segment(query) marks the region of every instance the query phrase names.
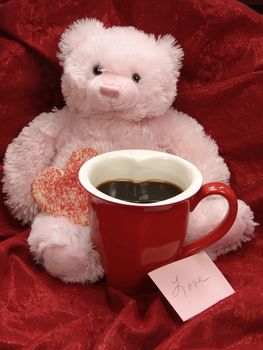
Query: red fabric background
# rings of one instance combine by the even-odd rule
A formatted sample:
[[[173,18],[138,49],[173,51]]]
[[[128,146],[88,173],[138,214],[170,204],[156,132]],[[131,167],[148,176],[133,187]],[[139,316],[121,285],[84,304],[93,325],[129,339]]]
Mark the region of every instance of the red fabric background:
[[[263,18],[239,2],[232,0],[184,0],[148,1],[134,0],[126,1],[104,0],[55,1],[43,0],[9,0],[0,3],[0,103],[1,107],[0,124],[0,149],[1,163],[8,144],[30,120],[43,111],[50,111],[53,106],[62,107],[63,101],[60,91],[60,70],[56,57],[57,44],[60,34],[73,20],[84,17],[96,17],[107,24],[133,25],[146,31],[158,34],[169,33],[174,34],[186,52],[175,107],[195,117],[217,141],[222,155],[226,160],[232,173],[232,185],[238,196],[250,204],[254,211],[257,222],[262,222],[263,183],[262,179],[263,99]],[[110,289],[102,282],[92,286],[67,285],[46,274],[43,269],[33,263],[26,241],[29,230],[13,220],[0,199],[0,349],[42,349],[219,349],[262,349],[263,339],[263,257],[262,226],[257,228],[255,238],[237,251],[219,259],[215,262],[236,290],[234,295],[184,324],[158,292],[132,298]]]

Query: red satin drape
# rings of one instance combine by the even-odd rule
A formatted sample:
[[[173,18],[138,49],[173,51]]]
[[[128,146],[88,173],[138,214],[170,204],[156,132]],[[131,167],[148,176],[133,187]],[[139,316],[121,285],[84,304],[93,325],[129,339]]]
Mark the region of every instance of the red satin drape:
[[[170,33],[175,35],[185,52],[184,64],[174,107],[195,117],[218,143],[221,155],[226,159],[232,174],[232,186],[240,199],[244,200],[252,207],[257,222],[262,222],[263,181],[262,177],[263,101],[263,17],[239,2],[232,0],[176,0],[154,1],[130,0],[124,1],[66,0],[10,0],[0,2],[0,134],[1,178],[2,174],[2,160],[7,146],[25,125],[42,111],[50,111],[53,106],[60,108],[63,104],[60,88],[61,71],[56,58],[57,44],[61,33],[73,20],[85,17],[96,17],[108,25],[132,25],[149,32],[160,34]],[[65,284],[47,274],[41,267],[34,264],[26,242],[29,230],[13,220],[4,205],[1,196],[0,225],[0,350],[27,349],[110,349],[232,349],[263,349],[263,257],[262,226],[257,226],[255,238],[238,250],[218,259],[216,263],[237,293],[184,324],[158,291],[132,298],[108,288],[104,282],[89,286]]]

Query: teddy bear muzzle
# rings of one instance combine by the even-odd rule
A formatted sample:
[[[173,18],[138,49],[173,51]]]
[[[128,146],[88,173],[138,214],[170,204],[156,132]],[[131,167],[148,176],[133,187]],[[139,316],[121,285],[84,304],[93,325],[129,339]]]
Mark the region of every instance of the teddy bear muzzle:
[[[139,96],[139,90],[134,81],[130,78],[110,73],[105,73],[95,78],[94,84],[92,84],[92,96],[93,94],[92,102],[94,107],[97,106],[98,110],[106,112],[119,111],[124,111],[130,109],[135,106],[138,100]]]
[[[119,90],[120,90],[118,86],[105,85],[101,85],[100,88],[100,93],[103,95],[113,97],[118,97],[119,95]]]

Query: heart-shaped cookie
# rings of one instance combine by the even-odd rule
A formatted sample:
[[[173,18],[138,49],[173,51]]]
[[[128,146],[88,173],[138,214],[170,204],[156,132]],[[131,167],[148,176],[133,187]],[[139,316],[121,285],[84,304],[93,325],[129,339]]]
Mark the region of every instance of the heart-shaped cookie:
[[[89,159],[97,155],[97,152],[89,148],[86,148],[81,150],[73,152],[66,166],[65,170],[55,167],[50,167],[38,175],[32,184],[32,196],[41,209],[47,214],[54,216],[65,216],[67,217],[77,224],[88,225],[88,193],[81,185],[78,179],[78,172],[82,164]]]

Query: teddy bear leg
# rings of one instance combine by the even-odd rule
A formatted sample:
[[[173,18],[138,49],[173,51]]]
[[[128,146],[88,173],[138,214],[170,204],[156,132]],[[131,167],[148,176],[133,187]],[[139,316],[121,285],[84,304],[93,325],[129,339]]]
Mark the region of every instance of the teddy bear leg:
[[[230,251],[238,249],[242,243],[250,240],[253,236],[254,229],[257,224],[253,220],[253,213],[249,207],[242,201],[238,199],[238,211],[236,219],[233,225],[227,234],[205,250],[214,261],[219,256],[227,253]],[[186,242],[190,242],[195,240],[200,237],[204,236],[207,232],[211,231],[223,218],[227,210],[228,205],[226,199],[219,197],[205,199],[198,204],[194,211],[190,214],[188,230]]]
[[[99,254],[94,249],[90,239],[89,227],[75,224],[65,217],[53,217],[40,213],[35,218],[33,222],[31,232],[28,239],[31,251],[36,261],[42,264],[49,273],[54,276],[59,278],[65,282],[71,282],[92,283],[97,281],[103,277],[104,272],[101,266]]]

